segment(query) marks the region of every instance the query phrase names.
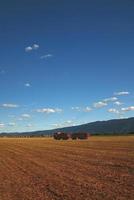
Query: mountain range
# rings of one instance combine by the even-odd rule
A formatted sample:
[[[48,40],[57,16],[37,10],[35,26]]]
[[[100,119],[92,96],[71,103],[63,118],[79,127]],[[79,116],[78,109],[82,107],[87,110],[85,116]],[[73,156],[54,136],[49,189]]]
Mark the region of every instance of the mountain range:
[[[43,130],[39,131],[27,132],[5,133],[1,133],[0,136],[42,136],[51,135],[56,132],[67,132],[71,133],[80,132],[87,132],[91,134],[92,135],[118,135],[129,134],[133,134],[134,132],[134,117],[130,118],[120,119],[116,119],[105,121],[98,121],[84,124],[80,125],[67,127],[55,129],[49,130]]]

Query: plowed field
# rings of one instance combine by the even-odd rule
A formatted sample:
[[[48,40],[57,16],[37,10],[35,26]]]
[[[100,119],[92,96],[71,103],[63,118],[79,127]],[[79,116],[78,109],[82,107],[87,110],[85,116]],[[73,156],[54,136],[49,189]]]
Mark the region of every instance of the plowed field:
[[[52,139],[42,138],[0,138],[0,200],[134,200],[134,136],[118,136],[116,137],[91,137],[87,140],[79,141],[56,141]]]

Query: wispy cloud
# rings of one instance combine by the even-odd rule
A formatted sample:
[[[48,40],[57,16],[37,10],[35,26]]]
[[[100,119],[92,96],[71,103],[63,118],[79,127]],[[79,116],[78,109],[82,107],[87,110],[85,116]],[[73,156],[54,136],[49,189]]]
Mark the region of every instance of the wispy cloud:
[[[134,111],[134,106],[131,106],[122,108],[120,109],[125,112],[131,111]]]
[[[20,105],[14,104],[12,104],[8,103],[10,104],[5,103],[4,104],[3,103],[1,107],[6,108],[18,108],[19,106]]]
[[[54,127],[54,128],[58,128],[61,127],[60,124],[56,123],[50,125]]]
[[[27,128],[33,128],[33,125],[29,123],[29,124],[26,125]]]
[[[104,107],[108,105],[108,103],[113,102],[118,100],[118,98],[116,97],[108,97],[110,98],[106,98],[101,101],[94,103],[93,106],[95,108],[100,108]]]
[[[47,54],[42,56],[41,55],[40,59],[46,59],[54,56],[51,54]]]
[[[111,98],[107,98],[102,101],[106,102],[110,102],[117,101],[119,99],[116,97],[109,97]]]
[[[129,95],[131,93],[127,91],[121,91],[119,92],[115,92],[114,95],[120,96],[125,95]]]
[[[33,50],[31,46],[29,46],[24,49],[26,50],[24,51],[29,52]]]
[[[114,105],[120,106],[124,103],[121,103],[123,102],[117,101],[113,103],[116,104]]]
[[[71,120],[68,120],[63,123],[65,124],[70,124],[75,123]]]
[[[106,102],[100,101],[93,104],[94,109],[95,108],[100,108],[104,107],[108,105]]]
[[[77,111],[81,111],[81,108],[77,106],[73,107],[71,107],[71,109]]]
[[[21,117],[24,118],[31,118],[31,115],[26,113],[24,114],[22,114]]]
[[[16,123],[12,122],[10,122],[9,121],[8,126],[16,126]]]
[[[23,84],[27,87],[31,87],[31,85],[32,84],[28,83]]]
[[[29,52],[33,50],[37,50],[39,47],[39,45],[37,44],[33,44],[32,46],[28,46],[25,48],[25,52]]]
[[[72,107],[71,109],[75,111],[82,112],[91,112],[92,110],[92,108],[88,106],[84,108],[76,106],[77,107]]]
[[[4,123],[0,123],[0,128],[4,128],[5,126],[5,124]]]
[[[119,110],[115,108],[111,108],[107,111],[110,113],[116,114],[118,118],[122,119],[123,117],[124,119],[124,114],[120,108]]]
[[[36,112],[40,113],[44,113],[48,114],[53,113],[58,113],[62,112],[62,109],[58,108],[40,108],[42,109],[37,109]]]
[[[118,114],[120,114],[120,111],[114,108],[110,108],[108,111],[108,112]]]
[[[87,106],[87,107],[82,110],[85,112],[91,112],[92,110],[92,108]]]
[[[23,119],[25,118],[20,117],[16,120],[21,121],[25,120]]]
[[[61,123],[57,124],[59,123],[57,123],[51,125],[55,128],[60,128],[65,127],[78,125],[72,120],[68,120],[66,121],[65,121]]]
[[[29,120],[30,120],[31,116],[30,114],[24,113],[25,114],[21,114],[17,119],[18,121]]]
[[[32,48],[33,50],[37,50],[39,47],[39,45],[37,44],[33,44]]]

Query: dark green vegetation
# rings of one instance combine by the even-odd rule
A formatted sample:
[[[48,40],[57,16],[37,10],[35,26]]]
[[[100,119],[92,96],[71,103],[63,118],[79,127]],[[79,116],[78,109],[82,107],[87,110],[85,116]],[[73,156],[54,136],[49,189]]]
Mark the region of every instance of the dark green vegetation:
[[[62,128],[50,130],[39,131],[23,133],[11,133],[9,134],[5,133],[1,133],[1,136],[44,136],[49,135],[50,137],[53,133],[58,132],[72,133],[81,132],[87,132],[93,135],[120,135],[133,134],[134,132],[134,116],[133,118],[123,119],[117,119],[105,121],[98,121],[81,125],[69,127]]]

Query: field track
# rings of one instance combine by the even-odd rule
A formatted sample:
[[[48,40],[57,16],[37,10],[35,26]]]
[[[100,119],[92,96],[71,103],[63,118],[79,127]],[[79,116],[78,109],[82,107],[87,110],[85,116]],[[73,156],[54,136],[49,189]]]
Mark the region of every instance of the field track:
[[[92,137],[88,140],[78,141],[56,141],[52,139],[44,138],[1,138],[0,141],[0,200],[134,200],[134,136],[121,136],[113,137],[109,137]]]

